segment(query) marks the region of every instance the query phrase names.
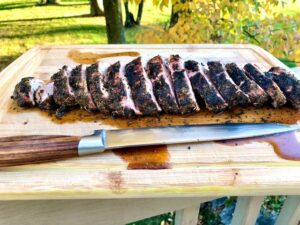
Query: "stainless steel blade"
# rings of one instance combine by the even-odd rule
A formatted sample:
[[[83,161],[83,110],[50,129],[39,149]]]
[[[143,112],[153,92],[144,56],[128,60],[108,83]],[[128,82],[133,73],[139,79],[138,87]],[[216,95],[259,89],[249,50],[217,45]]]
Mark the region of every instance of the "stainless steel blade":
[[[105,149],[113,149],[125,147],[167,144],[212,141],[234,139],[259,136],[291,131],[300,129],[300,125],[287,125],[272,123],[255,124],[226,124],[204,125],[178,126],[148,128],[131,129],[111,130],[106,130]]]

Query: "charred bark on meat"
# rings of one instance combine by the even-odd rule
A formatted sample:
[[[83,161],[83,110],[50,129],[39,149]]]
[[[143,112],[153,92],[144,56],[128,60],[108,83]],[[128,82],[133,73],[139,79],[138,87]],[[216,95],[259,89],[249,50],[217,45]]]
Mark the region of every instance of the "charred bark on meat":
[[[195,95],[193,91],[192,86],[184,68],[184,66],[182,60],[179,55],[171,55],[169,59],[169,69],[170,71],[173,84],[174,90],[180,110],[182,114],[188,114],[194,112],[201,110],[200,109],[197,103]]]
[[[161,110],[154,95],[151,83],[146,73],[142,64],[141,57],[139,57],[128,63],[125,67],[125,75],[128,81],[131,90],[134,103],[143,115],[157,115]]]
[[[246,64],[244,67],[246,74],[249,78],[253,80],[260,86],[264,89],[264,90],[269,96],[271,98],[272,104],[275,108],[279,107],[285,104],[286,103],[286,99],[284,95],[276,83],[271,79],[264,75],[262,71],[256,66],[251,64]]]
[[[97,108],[95,104],[92,99],[91,95],[88,90],[86,76],[86,67],[83,65],[78,65],[80,66],[76,66],[71,72],[71,75],[69,81],[75,95],[76,102],[84,109],[89,112],[92,112],[97,110]]]
[[[221,63],[217,61],[212,61],[207,63],[207,64],[209,68],[209,77],[222,96],[225,100],[229,106],[231,108],[238,105],[246,105],[250,103],[250,101],[249,96],[239,89],[224,69]]]
[[[238,67],[235,63],[230,63],[225,65],[226,69],[226,70],[229,75],[235,83],[242,91],[248,95],[250,99],[252,104],[257,107],[260,107],[264,105],[268,102],[269,98],[267,93],[254,81],[249,79],[246,75],[244,71]]]
[[[292,74],[288,72],[284,69],[278,67],[274,67],[269,70],[270,71],[265,73],[267,77],[271,78],[279,87],[284,94],[288,102],[290,102],[295,109],[300,110],[300,80],[298,79]]]
[[[10,97],[15,100],[18,106],[23,107],[31,107],[36,106],[36,104],[34,96],[36,90],[40,87],[44,85],[44,83],[42,80],[34,78],[35,77],[24,77],[26,78],[22,78],[20,82],[16,85],[12,96]]]
[[[152,83],[154,94],[157,100],[163,111],[163,112],[172,114],[176,114],[180,113],[180,112],[172,86],[171,79],[169,72],[165,67],[164,62],[161,56],[160,57],[159,55],[154,57],[148,61],[147,68],[148,76]]]
[[[185,68],[192,85],[194,91],[196,95],[197,95],[202,99],[204,100],[207,109],[215,113],[220,113],[224,111],[228,106],[226,102],[215,87],[214,86],[207,76],[208,72],[205,68],[199,66],[198,62],[191,60],[185,62]]]
[[[98,111],[106,115],[110,114],[109,105],[108,107],[109,100],[109,96],[108,91],[104,86],[104,76],[103,72],[100,71],[99,67],[104,66],[106,67],[106,65],[101,65],[101,63],[98,63],[94,64],[90,65],[92,66],[87,67],[86,72],[87,83],[88,89],[92,97],[93,101],[96,104]]]
[[[105,87],[109,92],[109,100],[108,105],[111,111],[112,116],[115,117],[122,117],[129,118],[134,116],[139,113],[134,104],[132,99],[130,90],[126,79],[124,75],[124,69],[125,68],[121,67],[121,63],[118,61],[109,67],[106,75],[104,88]]]

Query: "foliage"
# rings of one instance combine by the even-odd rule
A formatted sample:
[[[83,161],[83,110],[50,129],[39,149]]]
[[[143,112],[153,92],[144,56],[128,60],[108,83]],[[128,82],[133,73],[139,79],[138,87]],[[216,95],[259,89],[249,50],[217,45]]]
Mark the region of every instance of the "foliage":
[[[279,58],[288,58],[294,61],[300,61],[300,14],[288,15],[284,9],[287,5],[292,4],[292,1],[284,0],[215,0],[211,1],[201,0],[152,0],[154,5],[162,9],[172,3],[175,11],[180,12],[180,17],[178,23],[170,29],[160,26],[153,27],[142,32],[137,35],[138,42],[145,43],[236,43],[250,43],[258,45],[266,49]]]
[[[268,211],[268,212],[275,211],[277,213],[279,213],[280,212],[284,202],[286,198],[286,196],[267,196],[264,200],[262,207]]]
[[[200,210],[199,219],[199,223],[205,225],[222,225],[220,214],[221,209],[214,209],[211,202],[207,202],[203,204],[202,203]]]

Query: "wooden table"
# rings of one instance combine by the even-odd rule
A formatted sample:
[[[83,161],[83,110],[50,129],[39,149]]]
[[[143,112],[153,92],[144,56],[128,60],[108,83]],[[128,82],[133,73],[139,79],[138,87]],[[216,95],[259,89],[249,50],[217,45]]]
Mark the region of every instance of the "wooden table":
[[[152,170],[142,169],[128,169],[128,160],[116,152],[108,151],[103,154],[56,162],[6,168],[0,168],[0,224],[43,224],[73,224],[97,224],[114,225],[123,224],[177,209],[176,224],[196,224],[200,203],[222,196],[245,196],[238,199],[238,205],[232,224],[254,224],[264,195],[300,195],[300,162],[281,159],[274,151],[272,146],[266,142],[253,142],[237,146],[226,145],[221,143],[209,142],[210,143],[171,145],[163,152],[167,158],[167,166],[163,169]],[[255,62],[266,68],[275,65],[283,66],[278,60],[260,48],[250,45],[157,45],[113,46],[90,45],[86,46],[44,46],[31,49],[0,73],[0,81],[2,85],[0,92],[0,136],[28,134],[48,134],[85,135],[100,127],[116,129],[120,127],[150,126],[171,123],[167,118],[138,120],[129,124],[125,121],[113,121],[94,114],[94,119],[87,119],[82,111],[76,112],[76,116],[82,119],[74,121],[74,117],[68,116],[66,122],[59,121],[38,110],[22,110],[16,107],[9,98],[16,83],[21,77],[32,75],[45,79],[64,64],[75,65],[77,60],[70,56],[70,51],[93,52],[97,60],[97,54],[105,52],[137,50],[157,54],[156,49],[169,50],[180,53],[183,49],[192,55],[198,55],[206,60],[222,54],[226,56],[222,61]],[[295,224],[300,218],[299,197],[289,197],[278,224]],[[172,123],[210,123],[219,118],[212,116],[206,121],[200,116],[195,115],[188,117],[176,117]],[[286,115],[274,115],[274,117],[293,117],[290,110],[284,111]],[[149,153],[142,152],[137,154],[138,159],[145,159]],[[252,109],[252,119],[258,119]],[[224,120],[228,114],[218,116]],[[232,117],[233,122],[238,121],[238,117]],[[154,150],[154,157],[158,157]]]

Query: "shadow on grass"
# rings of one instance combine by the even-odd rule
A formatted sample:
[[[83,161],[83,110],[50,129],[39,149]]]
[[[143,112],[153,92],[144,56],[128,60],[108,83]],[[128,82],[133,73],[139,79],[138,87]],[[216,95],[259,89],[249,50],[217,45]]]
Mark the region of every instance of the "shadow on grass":
[[[0,72],[5,68],[16,59],[22,54],[17,54],[15,55],[4,56],[0,57]]]
[[[64,3],[57,3],[49,4],[49,3],[47,4],[42,2],[38,2],[36,5],[37,6],[50,6],[48,5],[53,6],[76,6],[89,5],[89,3],[87,2],[78,3],[74,2]]]
[[[36,32],[35,33],[31,30],[28,30],[28,33],[22,34],[2,35],[1,38],[25,38],[30,37],[30,38],[42,35],[43,36],[60,34],[64,34],[89,33],[101,33],[105,35],[106,31],[105,26],[101,25],[78,25],[76,26],[71,26],[54,28],[47,30]]]
[[[71,16],[61,17],[56,17],[40,18],[25,19],[15,20],[2,20],[1,23],[9,23],[20,22],[24,22],[41,21],[53,20],[62,19],[77,18],[90,17],[90,14],[82,14],[80,15]]]
[[[74,2],[62,3],[52,4],[48,4],[36,1],[32,1],[28,2],[22,2],[4,3],[0,3],[0,10],[8,10],[25,8],[32,7],[53,6],[60,6],[65,7],[76,6],[89,5],[89,3],[87,2],[80,2],[78,3]]]
[[[37,4],[34,2],[15,2],[13,3],[0,3],[0,10],[8,10],[13,9],[26,8],[35,6]]]

